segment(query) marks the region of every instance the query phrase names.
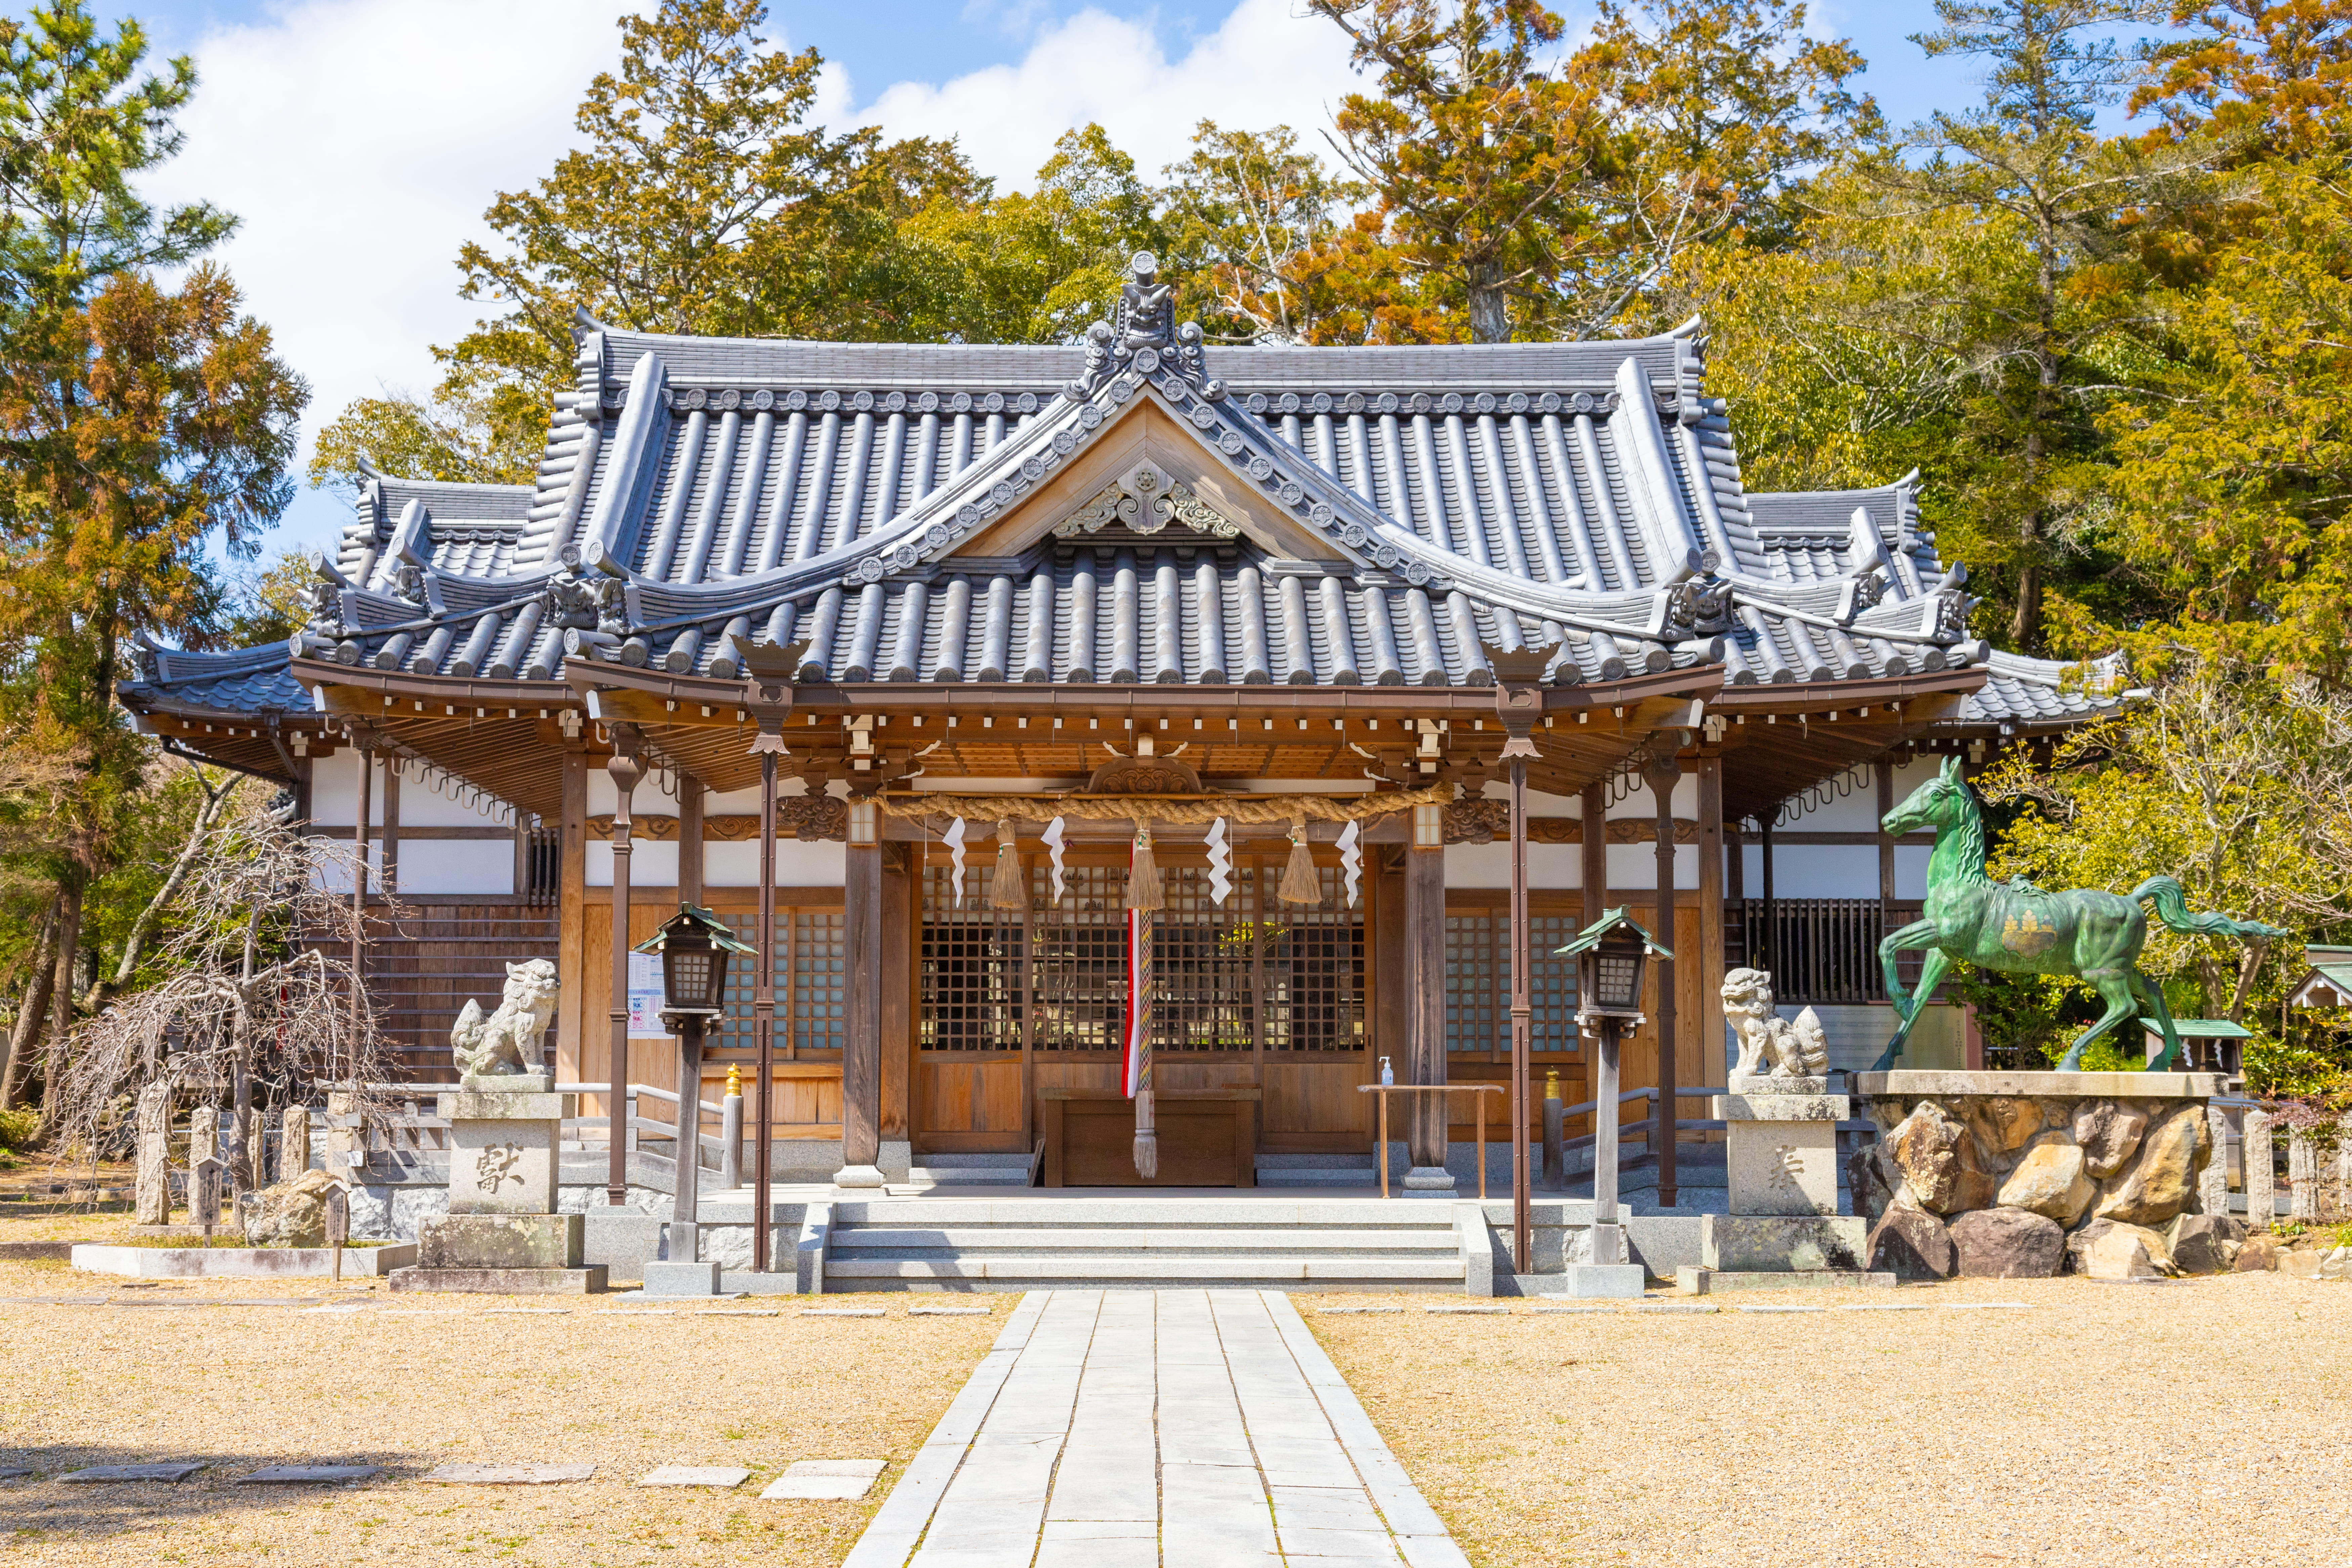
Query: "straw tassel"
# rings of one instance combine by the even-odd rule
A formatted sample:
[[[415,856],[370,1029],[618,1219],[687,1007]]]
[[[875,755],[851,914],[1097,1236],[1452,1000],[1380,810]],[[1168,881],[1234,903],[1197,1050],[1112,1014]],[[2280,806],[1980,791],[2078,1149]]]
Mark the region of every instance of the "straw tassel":
[[[1139,1090],[1135,1097],[1135,1131],[1133,1145],[1133,1161],[1138,1175],[1147,1181],[1155,1180],[1158,1173],[1158,1155],[1153,1091],[1147,1087]]]
[[[1003,820],[998,824],[996,858],[991,887],[990,904],[999,910],[1018,910],[1024,906],[1023,878],[1016,852],[1014,829],[1011,820]]]
[[[1299,905],[1317,905],[1322,901],[1321,885],[1308,847],[1305,816],[1295,815],[1289,835],[1292,848],[1279,888],[1279,897],[1283,902]]]
[[[1129,876],[1126,890],[1125,907],[1130,910],[1154,911],[1164,909],[1165,902],[1160,876],[1153,855],[1151,832],[1148,826],[1139,824],[1133,847]]]

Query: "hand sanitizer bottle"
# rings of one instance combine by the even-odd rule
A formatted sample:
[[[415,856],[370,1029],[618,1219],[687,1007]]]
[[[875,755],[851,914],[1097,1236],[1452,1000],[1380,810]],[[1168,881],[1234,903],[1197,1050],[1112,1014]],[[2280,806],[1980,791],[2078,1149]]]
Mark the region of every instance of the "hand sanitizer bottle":
[[[1381,1064],[1381,1082],[1383,1087],[1393,1086],[1395,1080],[1390,1057],[1384,1056],[1380,1058]]]

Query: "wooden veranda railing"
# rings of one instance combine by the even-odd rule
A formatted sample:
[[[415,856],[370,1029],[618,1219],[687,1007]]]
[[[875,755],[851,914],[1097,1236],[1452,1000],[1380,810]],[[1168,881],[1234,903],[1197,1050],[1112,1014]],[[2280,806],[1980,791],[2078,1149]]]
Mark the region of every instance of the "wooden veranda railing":
[[[1868,1004],[1885,1000],[1876,947],[1886,933],[1919,919],[1921,905],[1915,900],[1881,904],[1876,899],[1777,899],[1769,922],[1763,900],[1727,902],[1725,929],[1726,967],[1754,966],[1770,970],[1776,1001],[1787,1005]],[[1921,954],[1913,951],[1898,957],[1898,976],[1907,984],[1916,981]]]

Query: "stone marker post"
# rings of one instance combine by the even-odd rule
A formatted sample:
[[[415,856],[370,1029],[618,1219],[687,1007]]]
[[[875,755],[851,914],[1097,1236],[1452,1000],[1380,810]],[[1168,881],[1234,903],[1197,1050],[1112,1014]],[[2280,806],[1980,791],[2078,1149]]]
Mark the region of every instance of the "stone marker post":
[[[2276,1220],[2275,1209],[2272,1118],[2267,1111],[2250,1106],[2242,1115],[2242,1185],[2246,1199],[2246,1218],[2249,1227],[2258,1230],[2266,1229]]]
[[[282,1184],[296,1181],[310,1170],[310,1109],[306,1102],[286,1105],[280,1111],[279,1158],[276,1180]]]
[[[137,1101],[137,1158],[134,1225],[163,1226],[170,1222],[169,1152],[172,1092],[169,1084],[156,1080],[142,1089]]]
[[[2229,1213],[2229,1187],[2228,1166],[2225,1152],[2228,1147],[2228,1122],[2225,1111],[2218,1105],[2209,1103],[2206,1109],[2207,1131],[2213,1155],[2199,1176],[2198,1212],[2213,1216],[2227,1216]]]

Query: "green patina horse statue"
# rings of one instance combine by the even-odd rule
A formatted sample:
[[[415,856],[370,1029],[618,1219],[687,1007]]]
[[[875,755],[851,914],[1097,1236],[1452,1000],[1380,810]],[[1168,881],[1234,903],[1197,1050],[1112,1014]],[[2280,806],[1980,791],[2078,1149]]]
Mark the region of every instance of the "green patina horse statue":
[[[2168,1069],[2177,1059],[2180,1041],[2159,988],[2135,967],[2148,933],[2142,900],[2151,900],[2165,925],[2176,931],[2265,942],[2289,934],[2277,927],[2188,910],[2181,887],[2169,876],[2150,877],[2126,895],[2081,889],[2052,893],[2020,879],[1999,884],[1984,876],[1986,843],[1979,801],[1960,772],[1958,757],[1948,757],[1938,774],[1884,816],[1884,829],[1896,836],[1927,826],[1937,831],[1921,919],[1885,937],[1877,950],[1899,1026],[1873,1070],[1891,1070],[1927,998],[1955,959],[1993,971],[2076,976],[2095,986],[2107,1005],[2100,1020],[2073,1042],[2058,1070],[2079,1071],[2085,1047],[2138,1013],[2155,1019],[2166,1047],[2150,1069]],[[1927,949],[1916,987],[1907,994],[1896,976],[1899,952]]]

